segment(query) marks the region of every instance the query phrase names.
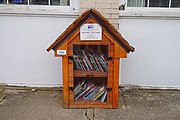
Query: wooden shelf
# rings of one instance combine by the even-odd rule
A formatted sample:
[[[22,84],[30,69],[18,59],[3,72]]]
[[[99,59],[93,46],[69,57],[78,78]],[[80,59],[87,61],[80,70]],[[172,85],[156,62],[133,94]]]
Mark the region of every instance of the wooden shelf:
[[[74,77],[108,77],[108,72],[104,72],[94,71],[86,71],[74,70]]]

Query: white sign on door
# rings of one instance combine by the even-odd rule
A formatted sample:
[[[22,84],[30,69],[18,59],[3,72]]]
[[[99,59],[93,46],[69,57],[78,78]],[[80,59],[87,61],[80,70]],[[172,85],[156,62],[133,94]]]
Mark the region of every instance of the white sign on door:
[[[80,40],[102,40],[102,27],[98,24],[83,24],[80,28]]]

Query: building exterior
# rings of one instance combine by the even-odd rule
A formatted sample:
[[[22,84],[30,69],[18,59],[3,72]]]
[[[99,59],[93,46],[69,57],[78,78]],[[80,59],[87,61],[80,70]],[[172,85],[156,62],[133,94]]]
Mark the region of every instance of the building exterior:
[[[178,61],[180,60],[180,56],[178,54],[180,51],[180,47],[178,46],[179,40],[180,40],[178,36],[180,33],[179,28],[180,30],[180,7],[179,9],[180,1],[178,0],[138,0],[136,3],[135,0],[131,0],[125,1],[121,0],[120,6],[125,5],[125,10],[120,10],[119,15],[119,30],[124,37],[129,40],[131,44],[133,44],[136,48],[136,52],[129,56],[128,60],[122,61],[122,65],[127,67],[122,67],[122,71],[121,82],[123,84],[133,84],[144,86],[169,87],[180,87],[179,77],[180,79],[179,71],[180,65]]]
[[[180,54],[179,56],[180,49],[179,45],[180,23],[180,4],[179,0],[160,0],[157,2],[154,0],[81,0],[59,0],[61,1],[53,0],[0,0],[0,64],[0,84],[4,84],[21,86],[54,87],[62,86],[62,62],[61,58],[53,58],[53,52],[47,53],[46,49],[66,28],[69,25],[73,22],[75,18],[85,10],[90,8],[94,8],[101,12],[121,33],[136,49],[136,51],[130,55],[129,55],[127,59],[121,61],[121,67],[120,85],[136,85],[145,87],[180,88],[180,82],[179,80],[180,76]]]

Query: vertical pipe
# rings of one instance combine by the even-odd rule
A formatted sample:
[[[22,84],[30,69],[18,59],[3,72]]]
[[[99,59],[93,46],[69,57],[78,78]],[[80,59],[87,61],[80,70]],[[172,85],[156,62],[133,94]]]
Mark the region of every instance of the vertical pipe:
[[[169,9],[171,6],[171,0],[169,0]]]
[[[50,0],[48,0],[48,4],[50,7]]]
[[[147,7],[149,7],[149,0],[147,2]]]

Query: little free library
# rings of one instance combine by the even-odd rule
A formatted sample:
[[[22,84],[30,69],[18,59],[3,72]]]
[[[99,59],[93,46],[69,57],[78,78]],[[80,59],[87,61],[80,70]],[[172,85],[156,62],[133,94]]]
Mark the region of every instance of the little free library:
[[[108,20],[101,15],[96,9],[91,9],[86,11],[73,22],[48,48],[47,51],[54,50],[54,57],[62,57],[63,79],[63,99],[65,108],[118,108],[118,96],[119,74],[119,70],[120,58],[127,58],[127,53],[134,51],[134,47],[130,46],[130,45],[115,28],[110,24]]]

